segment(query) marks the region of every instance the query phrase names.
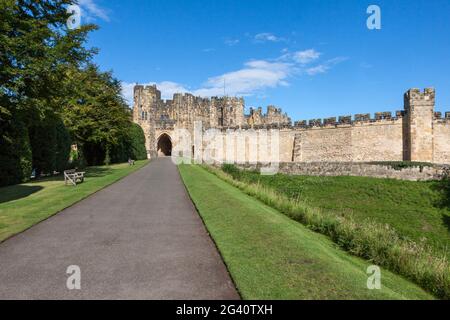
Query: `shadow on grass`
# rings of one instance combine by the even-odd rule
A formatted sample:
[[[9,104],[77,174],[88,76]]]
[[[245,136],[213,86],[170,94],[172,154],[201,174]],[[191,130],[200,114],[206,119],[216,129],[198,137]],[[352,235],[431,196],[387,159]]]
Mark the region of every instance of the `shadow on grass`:
[[[433,189],[439,192],[440,196],[437,201],[436,200],[435,206],[439,208],[444,209],[450,210],[450,178],[446,178],[441,181],[438,182],[432,186]],[[442,221],[444,225],[450,233],[450,212],[446,214],[444,213],[442,216]]]
[[[3,203],[20,199],[26,197],[43,189],[45,187],[38,185],[44,182],[50,182],[61,181],[61,183],[64,183],[64,178],[63,174],[53,176],[43,177],[28,182],[29,185],[23,185],[23,184],[4,187],[0,188],[0,204]],[[114,170],[109,167],[89,167],[87,168],[77,170],[80,172],[85,172],[85,178],[98,178],[106,176],[111,174]]]
[[[446,226],[448,231],[450,232],[450,215],[443,215],[442,220],[444,225]]]
[[[0,196],[0,203],[3,203],[20,199],[26,197],[43,189],[43,187],[41,186],[35,186],[19,185],[15,185],[13,186],[5,187],[1,189]]]
[[[437,182],[432,185],[433,190],[438,192],[440,196],[435,203],[435,206],[441,208],[446,208],[450,209],[450,179],[444,179],[442,180]]]
[[[114,171],[110,168],[106,167],[89,167],[91,168],[87,168],[85,171],[86,172],[85,177],[92,178],[99,177],[103,177],[112,173]],[[77,170],[79,171],[83,171],[85,170]]]

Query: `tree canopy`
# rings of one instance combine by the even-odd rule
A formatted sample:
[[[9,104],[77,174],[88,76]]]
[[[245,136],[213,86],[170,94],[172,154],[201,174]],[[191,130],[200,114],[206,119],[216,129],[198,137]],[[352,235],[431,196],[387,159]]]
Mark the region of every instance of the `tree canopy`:
[[[129,128],[131,124],[130,112],[121,95],[120,82],[114,78],[111,72],[103,72],[91,61],[98,49],[86,47],[87,35],[98,28],[94,24],[82,25],[78,29],[69,30],[66,24],[70,14],[66,13],[69,5],[76,4],[75,0],[0,0],[0,170],[1,176],[0,185],[15,183],[28,179],[33,168],[39,176],[40,172],[50,173],[63,170],[67,165],[71,144],[78,144],[88,164],[101,164],[108,158],[114,161],[122,161],[125,155],[117,156],[113,152],[120,150],[130,153],[132,143]]]

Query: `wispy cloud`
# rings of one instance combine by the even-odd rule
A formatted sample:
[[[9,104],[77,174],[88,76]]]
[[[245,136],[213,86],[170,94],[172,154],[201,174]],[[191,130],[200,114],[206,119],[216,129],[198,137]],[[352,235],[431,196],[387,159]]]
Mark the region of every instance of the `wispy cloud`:
[[[267,42],[276,42],[283,41],[284,39],[277,36],[272,33],[258,33],[260,34],[256,34],[254,38],[255,42],[260,42],[258,43]]]
[[[109,15],[109,11],[108,10],[101,7],[97,4],[96,4],[94,0],[78,0],[78,3],[82,10],[82,19],[84,19],[89,22],[94,20],[99,19],[106,21],[110,21]]]
[[[308,67],[305,71],[308,75],[312,76],[325,73],[329,70],[335,65],[347,60],[349,58],[343,57],[338,57],[326,61],[319,65],[309,68]]]
[[[162,93],[163,99],[171,99],[174,93],[182,93],[189,92],[197,96],[207,97],[214,96],[222,96],[225,90],[226,95],[237,96],[264,95],[264,89],[288,86],[290,79],[300,75],[312,76],[326,73],[335,65],[346,60],[348,58],[340,57],[327,60],[322,62],[318,61],[321,54],[313,49],[303,50],[304,51],[290,52],[284,51],[283,55],[274,59],[268,59],[250,60],[244,63],[242,68],[209,78],[198,89],[192,89],[176,82],[166,81],[155,84]],[[128,102],[132,102],[134,84],[123,83],[124,95]]]
[[[361,68],[368,69],[372,68],[373,66],[372,64],[365,62],[361,62],[360,65]]]
[[[239,44],[240,40],[238,39],[232,39],[228,38],[224,40],[224,43],[229,46],[234,46],[238,44]]]
[[[295,52],[293,55],[293,57],[298,63],[302,64],[306,64],[316,60],[320,57],[321,53],[313,49],[307,49],[309,50]]]
[[[326,73],[328,71],[329,67],[325,65],[317,65],[319,66],[312,67],[307,69],[306,72],[307,74],[312,76],[313,75],[324,73]]]

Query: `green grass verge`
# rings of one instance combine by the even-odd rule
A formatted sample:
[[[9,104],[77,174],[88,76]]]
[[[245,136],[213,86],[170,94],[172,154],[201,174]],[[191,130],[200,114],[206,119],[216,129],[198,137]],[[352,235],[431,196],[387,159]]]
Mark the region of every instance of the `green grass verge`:
[[[94,193],[148,164],[148,161],[137,161],[135,166],[130,166],[126,163],[116,165],[87,168],[85,182],[76,186],[65,186],[63,177],[59,176],[22,184],[0,188],[0,242],[14,235],[23,231]]]
[[[418,243],[424,242],[439,254],[444,254],[450,259],[450,207],[446,204],[448,195],[441,192],[442,188],[439,182],[419,182],[347,176],[335,177],[295,176],[280,174],[272,176],[263,176],[257,172],[232,169],[226,171],[239,181],[266,186],[292,199],[298,200],[307,205],[332,214],[350,216],[356,221],[368,220],[391,226],[403,237],[408,238]]]
[[[339,248],[325,236],[316,233],[227,183],[198,166],[180,165],[179,169],[184,182],[206,226],[217,246],[240,293],[244,299],[432,299],[433,297],[414,284],[386,270],[382,270],[382,290],[367,290],[367,268],[371,263],[352,256]]]
[[[424,243],[418,243],[398,235],[397,231],[387,224],[382,224],[368,220],[357,220],[351,215],[323,210],[313,207],[298,198],[293,198],[279,192],[272,187],[259,183],[248,182],[246,178],[248,173],[229,165],[225,165],[221,168],[229,173],[210,167],[205,167],[220,178],[239,188],[249,195],[253,196],[313,230],[326,235],[342,248],[357,256],[367,259],[392,271],[407,277],[440,298],[450,299],[450,265],[446,256],[435,252],[432,247]]]

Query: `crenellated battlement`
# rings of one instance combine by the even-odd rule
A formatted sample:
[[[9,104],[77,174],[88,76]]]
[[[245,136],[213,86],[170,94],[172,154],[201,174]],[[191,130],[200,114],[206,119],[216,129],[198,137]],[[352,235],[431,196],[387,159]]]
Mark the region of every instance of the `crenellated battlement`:
[[[258,109],[250,108],[250,112],[249,115],[246,115],[247,122],[250,126],[267,125],[274,124],[281,125],[279,124],[286,125],[291,125],[291,120],[288,116],[287,113],[283,113],[282,109],[271,105],[267,107],[267,114],[263,114],[261,107],[257,108]]]
[[[433,88],[425,88],[423,92],[420,89],[414,88],[407,91],[404,96],[404,101],[405,111],[409,111],[410,110],[412,106],[416,105],[425,106],[433,106],[434,108],[435,102],[435,89]]]
[[[441,112],[435,112],[434,115],[434,120],[449,121],[450,121],[450,112],[445,112],[444,117],[443,116]]]
[[[246,140],[250,134],[256,133],[261,147],[273,140],[265,140],[269,130],[280,134],[280,160],[288,162],[319,162],[323,161],[340,162],[382,161],[414,161],[444,163],[450,163],[450,112],[435,112],[435,91],[432,87],[424,90],[410,89],[404,95],[404,110],[336,116],[297,121],[293,124],[287,114],[274,105],[269,105],[265,113],[261,107],[250,109],[249,114],[245,114],[245,103],[243,98],[235,97],[214,97],[206,98],[195,96],[189,93],[175,93],[172,99],[162,100],[161,93],[155,85],[146,86],[138,85],[134,88],[134,106],[133,113],[134,121],[142,126],[145,134],[148,154],[152,157],[160,153],[158,140],[161,134],[173,135],[180,128],[193,134],[196,123],[201,122],[203,130],[214,129],[223,136],[231,133],[236,141]],[[236,158],[247,159],[250,146],[236,149]],[[194,154],[201,151],[201,146],[195,145],[188,148]],[[178,143],[172,135],[174,146]],[[268,159],[259,159],[264,162]]]
[[[321,119],[301,120],[294,123],[294,128],[305,128],[328,127],[335,127],[352,125],[368,123],[372,124],[375,123],[382,123],[393,122],[397,121],[401,119],[405,116],[405,111],[398,111],[395,113],[395,117],[392,116],[392,112],[376,112],[372,118],[370,113],[362,114],[357,114],[353,116],[348,115],[344,116],[332,117]]]

